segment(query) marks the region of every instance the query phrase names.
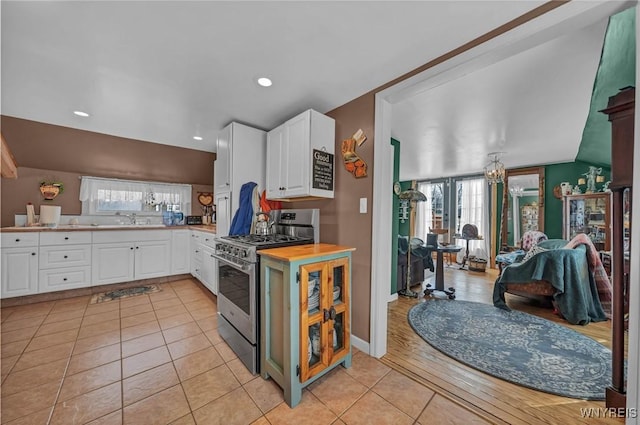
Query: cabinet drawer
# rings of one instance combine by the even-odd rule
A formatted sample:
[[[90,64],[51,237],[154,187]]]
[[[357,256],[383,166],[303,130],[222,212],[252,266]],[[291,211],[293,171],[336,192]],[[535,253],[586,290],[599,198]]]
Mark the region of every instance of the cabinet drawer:
[[[150,241],[171,240],[171,231],[163,229],[164,230],[132,230],[110,231],[94,231],[93,243],[118,243],[127,242]]]
[[[54,246],[44,246],[40,248],[40,255],[39,266],[41,269],[48,268],[54,268],[80,266],[89,266],[91,263],[91,245],[75,245],[66,247]]]
[[[32,233],[24,233],[20,232],[10,233],[1,233],[1,243],[3,248],[8,248],[28,246],[38,246],[39,242],[39,236],[40,232],[36,231]]]
[[[201,233],[199,241],[204,245],[209,247],[215,249],[216,241],[216,237],[214,234],[208,233]]]
[[[90,244],[92,241],[92,232],[88,231],[60,232],[43,232],[40,236],[40,245],[61,245]]]
[[[39,276],[39,292],[47,292],[77,288],[87,287],[91,286],[91,266],[86,266],[84,267],[71,267],[55,269],[41,270]]]

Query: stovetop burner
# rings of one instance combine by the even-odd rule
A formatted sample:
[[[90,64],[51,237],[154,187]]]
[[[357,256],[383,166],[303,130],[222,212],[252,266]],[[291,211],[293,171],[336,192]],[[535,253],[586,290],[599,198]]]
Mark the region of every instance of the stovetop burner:
[[[305,241],[313,242],[312,239],[302,237],[278,234],[264,235],[248,234],[250,235],[233,235],[220,238],[230,241],[234,241],[251,245],[262,247],[266,245],[273,245],[291,242],[307,242]]]
[[[310,244],[314,243],[314,239],[301,236],[296,236],[280,234],[262,235],[251,234],[247,235],[233,235],[220,237],[216,245],[215,257],[242,265],[257,262],[257,255],[261,249],[282,247],[286,246],[306,244]]]

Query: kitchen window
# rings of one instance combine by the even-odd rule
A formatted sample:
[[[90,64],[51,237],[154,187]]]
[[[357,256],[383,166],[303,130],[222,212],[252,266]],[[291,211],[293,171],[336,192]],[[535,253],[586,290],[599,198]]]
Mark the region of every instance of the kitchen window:
[[[80,201],[82,201],[82,215],[113,215],[117,212],[124,213],[134,213],[142,215],[161,215],[163,211],[171,211],[182,212],[186,215],[191,214],[191,189],[190,185],[102,178],[83,176],[80,189]]]

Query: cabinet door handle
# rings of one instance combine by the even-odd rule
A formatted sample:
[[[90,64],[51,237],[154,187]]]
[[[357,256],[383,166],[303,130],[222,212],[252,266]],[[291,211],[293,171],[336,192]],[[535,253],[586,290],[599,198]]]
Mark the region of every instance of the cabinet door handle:
[[[329,317],[330,319],[335,321],[337,314],[335,309],[332,305],[329,310]]]
[[[14,240],[16,241],[14,242],[20,242],[20,239],[18,238]]]
[[[66,276],[64,279],[63,277],[63,281],[67,281],[67,280]]]
[[[65,237],[64,240],[69,240],[69,237]]]
[[[335,320],[337,314],[335,309],[332,305],[329,310],[325,309],[323,309],[323,322],[325,322],[329,320]]]
[[[32,252],[31,255],[34,256],[37,254],[34,252]]]
[[[131,247],[130,246],[130,250],[133,250],[135,248]]]
[[[69,257],[66,255],[65,254],[63,258],[66,259]]]
[[[135,249],[139,249],[139,246],[136,246]]]

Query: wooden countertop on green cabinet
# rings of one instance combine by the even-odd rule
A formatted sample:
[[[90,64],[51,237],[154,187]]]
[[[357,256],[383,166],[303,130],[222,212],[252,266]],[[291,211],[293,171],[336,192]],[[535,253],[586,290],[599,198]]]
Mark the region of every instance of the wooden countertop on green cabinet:
[[[292,262],[327,255],[337,254],[347,252],[354,251],[355,248],[331,244],[321,243],[316,244],[298,245],[278,248],[264,249],[259,251],[259,253],[262,257],[267,256],[279,260]]]
[[[283,388],[285,401],[293,408],[300,402],[303,388],[315,381],[338,365],[351,367],[350,321],[351,301],[351,253],[354,248],[328,244],[314,244],[261,250],[261,279],[260,292],[261,314],[261,375],[266,379],[270,377]]]

